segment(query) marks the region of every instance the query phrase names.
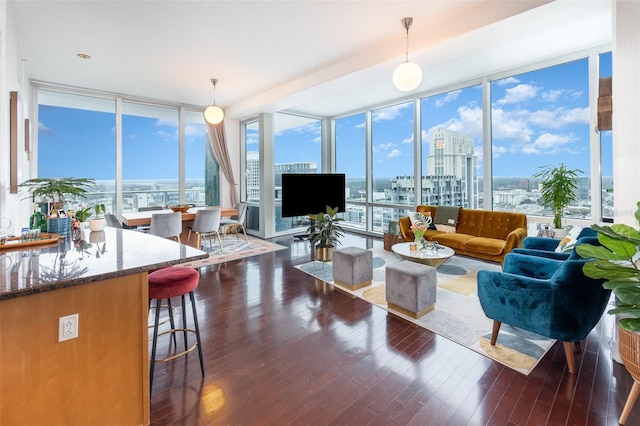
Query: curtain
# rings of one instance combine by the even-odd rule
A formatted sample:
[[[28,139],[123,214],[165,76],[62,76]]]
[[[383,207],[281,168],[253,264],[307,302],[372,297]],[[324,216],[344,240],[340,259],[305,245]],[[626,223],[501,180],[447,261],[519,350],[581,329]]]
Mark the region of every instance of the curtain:
[[[220,123],[215,125],[210,123],[205,120],[210,143],[214,154],[226,179],[230,185],[230,197],[233,208],[235,207],[239,200],[238,199],[237,184],[234,179],[233,175],[233,171],[227,147],[227,143],[224,125],[224,120]]]

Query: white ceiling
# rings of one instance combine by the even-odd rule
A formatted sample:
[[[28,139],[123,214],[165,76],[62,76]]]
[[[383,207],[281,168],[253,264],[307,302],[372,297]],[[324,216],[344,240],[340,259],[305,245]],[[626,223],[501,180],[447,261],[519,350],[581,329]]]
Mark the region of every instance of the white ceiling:
[[[33,0],[9,0],[28,74],[33,80],[197,106],[209,105],[214,99],[210,78],[219,78],[215,102],[226,109],[230,118],[243,118],[260,112],[291,110],[322,116],[332,116],[408,96],[393,87],[391,77],[394,68],[404,58],[405,32],[400,22],[404,16],[415,18],[410,33],[409,59],[423,67],[423,84],[415,91],[424,92],[498,71],[611,42],[611,6],[609,0],[531,0],[332,1],[328,0],[285,1],[179,0],[167,1]],[[84,60],[77,57],[78,53],[90,54],[92,59]]]

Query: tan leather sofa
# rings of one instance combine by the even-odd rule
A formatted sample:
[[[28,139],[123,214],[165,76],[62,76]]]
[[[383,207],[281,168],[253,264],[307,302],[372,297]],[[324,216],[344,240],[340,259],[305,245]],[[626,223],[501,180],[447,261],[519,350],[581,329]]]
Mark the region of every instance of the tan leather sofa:
[[[527,234],[527,219],[525,214],[519,213],[469,209],[460,208],[457,225],[454,234],[436,230],[426,230],[424,237],[430,241],[436,241],[440,244],[450,247],[458,254],[469,256],[502,263],[506,254],[516,247],[522,247],[523,241]],[[411,224],[409,217],[402,217],[399,222],[401,232],[405,241],[414,241],[414,235],[410,228]],[[429,212],[432,218],[436,217],[437,206],[421,206],[416,207],[416,211],[424,213]]]

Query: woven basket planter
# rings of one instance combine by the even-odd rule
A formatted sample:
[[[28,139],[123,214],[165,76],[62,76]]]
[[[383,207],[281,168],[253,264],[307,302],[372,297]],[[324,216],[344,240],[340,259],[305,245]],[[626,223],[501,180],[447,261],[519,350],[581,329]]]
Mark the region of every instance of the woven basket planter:
[[[619,420],[620,424],[624,425],[631,410],[640,393],[640,333],[627,331],[621,327],[618,322],[619,340],[619,352],[624,365],[634,380],[634,383],[626,402],[622,413]]]

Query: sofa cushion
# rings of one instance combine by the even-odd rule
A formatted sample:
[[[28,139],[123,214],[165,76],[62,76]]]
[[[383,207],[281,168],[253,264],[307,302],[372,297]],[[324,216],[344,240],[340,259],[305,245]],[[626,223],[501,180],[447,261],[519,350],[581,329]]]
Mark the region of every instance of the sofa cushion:
[[[464,250],[474,252],[480,252],[492,255],[498,255],[502,253],[504,249],[506,241],[497,239],[482,237],[475,237],[470,239],[464,243]]]
[[[439,231],[446,233],[454,233],[457,231],[456,230],[455,226],[446,225],[442,224],[435,224],[435,228]]]
[[[442,233],[431,239],[436,241],[440,244],[447,246],[453,249],[463,249],[466,242],[467,241],[475,237],[472,235],[456,233]]]

